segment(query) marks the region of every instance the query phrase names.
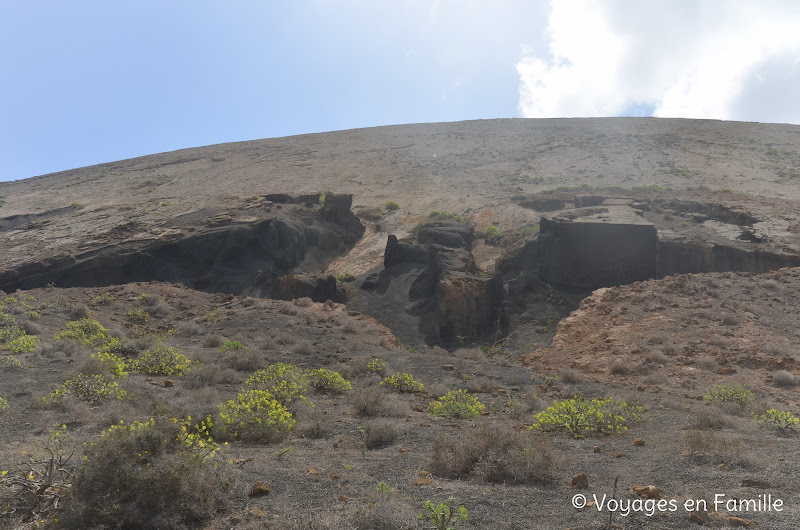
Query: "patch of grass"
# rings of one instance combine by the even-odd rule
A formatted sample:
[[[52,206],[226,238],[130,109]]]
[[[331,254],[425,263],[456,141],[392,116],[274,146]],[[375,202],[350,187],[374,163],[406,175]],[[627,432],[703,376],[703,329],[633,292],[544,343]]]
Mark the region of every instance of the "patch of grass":
[[[394,211],[400,209],[400,207],[396,202],[392,201],[388,201],[384,206],[385,209],[389,211]]]
[[[453,213],[442,211],[438,211],[434,210],[428,214],[428,218],[432,220],[447,220],[465,223],[465,219],[461,216]]]
[[[456,418],[471,418],[479,416],[485,409],[485,405],[472,394],[463,389],[460,389],[449,392],[437,400],[429,404],[428,410],[431,415],[438,416]]]
[[[356,280],[355,276],[349,273],[342,273],[334,277],[338,283],[347,283],[352,282]]]
[[[544,431],[565,431],[577,438],[592,433],[606,434],[623,432],[627,430],[630,423],[640,421],[642,408],[637,402],[630,403],[609,397],[605,398],[598,398],[588,401],[578,396],[567,400],[557,401],[551,406],[535,415],[535,422],[528,428]]]
[[[371,424],[366,427],[363,432],[363,436],[362,440],[365,447],[370,450],[379,449],[391,446],[395,441],[397,436],[396,429],[391,424],[385,423],[379,423],[377,424]]]

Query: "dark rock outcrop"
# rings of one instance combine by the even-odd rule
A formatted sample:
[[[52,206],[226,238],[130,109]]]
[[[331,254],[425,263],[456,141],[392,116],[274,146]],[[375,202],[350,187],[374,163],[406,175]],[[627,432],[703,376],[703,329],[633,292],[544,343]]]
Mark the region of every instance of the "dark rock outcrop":
[[[288,274],[274,279],[272,297],[276,299],[285,300],[291,300],[299,298],[307,297],[316,302],[322,302],[327,300],[331,300],[335,302],[342,303],[346,301],[346,295],[338,288],[336,280],[332,275],[322,276],[308,274]]]

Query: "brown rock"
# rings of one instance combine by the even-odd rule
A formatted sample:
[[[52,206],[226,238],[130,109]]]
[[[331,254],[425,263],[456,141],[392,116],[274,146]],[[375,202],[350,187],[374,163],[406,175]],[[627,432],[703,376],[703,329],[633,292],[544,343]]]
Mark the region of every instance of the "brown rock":
[[[634,438],[633,445],[636,446],[644,446],[645,444],[645,442],[643,438],[636,438],[635,440]]]
[[[660,491],[656,486],[652,485],[648,485],[644,486],[635,486],[631,489],[631,493],[645,499],[656,499],[660,498]]]
[[[266,512],[256,507],[253,507],[247,512],[249,516],[256,518],[263,518],[267,516]]]
[[[600,453],[602,451],[600,447],[598,446],[594,446],[593,449],[594,453]]]
[[[578,489],[586,489],[589,487],[587,475],[584,473],[573,476],[572,481],[572,487]]]
[[[728,518],[728,525],[735,527],[749,527],[754,526],[754,522],[743,519],[738,517],[733,516]]]
[[[691,512],[690,517],[691,521],[701,525],[706,525],[711,523],[711,518],[708,517],[708,515],[700,512]]]
[[[722,471],[729,471],[730,469],[727,465],[723,463],[718,466],[718,469]]]
[[[270,486],[262,481],[256,481],[253,485],[251,489],[250,496],[259,496],[268,495],[270,492]]]
[[[747,487],[763,488],[764,489],[772,487],[768,482],[756,479],[752,477],[748,477],[743,480],[741,484],[742,486]]]
[[[235,516],[231,518],[230,523],[233,525],[237,525],[241,523],[242,521],[241,517]]]
[[[308,470],[308,474],[315,475],[319,474],[319,469],[312,467],[311,466]]]
[[[349,497],[345,495],[340,495],[339,498],[340,501],[343,502],[347,502],[349,499]]]
[[[452,364],[445,364],[441,365],[441,368],[446,371],[453,371],[455,370],[455,366]]]
[[[175,382],[169,379],[166,379],[164,382],[164,387],[173,387]]]

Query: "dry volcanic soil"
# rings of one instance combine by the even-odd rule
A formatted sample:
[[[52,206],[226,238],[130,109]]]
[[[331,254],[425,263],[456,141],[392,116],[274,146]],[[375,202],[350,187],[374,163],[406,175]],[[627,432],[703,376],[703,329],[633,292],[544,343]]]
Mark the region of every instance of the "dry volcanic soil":
[[[800,512],[798,429],[800,250],[800,126],[628,118],[624,119],[502,120],[383,127],[211,146],[149,156],[0,184],[0,528],[240,528],[308,529],[525,528],[796,528]]]

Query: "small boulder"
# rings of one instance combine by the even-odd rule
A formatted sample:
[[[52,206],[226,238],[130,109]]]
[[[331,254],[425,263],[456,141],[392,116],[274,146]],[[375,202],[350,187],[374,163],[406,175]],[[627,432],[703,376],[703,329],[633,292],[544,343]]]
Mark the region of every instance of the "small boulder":
[[[656,499],[660,498],[660,491],[656,486],[652,485],[648,485],[644,486],[634,486],[630,491],[634,494],[644,499]]]
[[[577,489],[588,489],[589,485],[588,482],[588,478],[585,473],[581,473],[572,477],[572,488]]]
[[[251,489],[250,496],[262,496],[270,494],[270,486],[262,481],[256,481],[253,485]]]

